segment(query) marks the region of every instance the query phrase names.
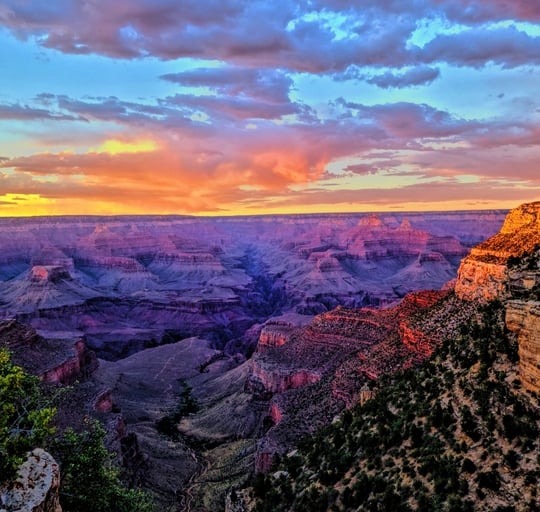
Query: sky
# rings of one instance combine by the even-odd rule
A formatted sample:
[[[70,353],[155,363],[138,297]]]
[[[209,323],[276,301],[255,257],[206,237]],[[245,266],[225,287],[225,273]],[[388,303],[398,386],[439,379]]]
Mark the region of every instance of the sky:
[[[0,0],[0,216],[100,214],[186,214],[203,215],[479,209],[508,208],[540,198],[540,2],[527,0],[105,0]]]

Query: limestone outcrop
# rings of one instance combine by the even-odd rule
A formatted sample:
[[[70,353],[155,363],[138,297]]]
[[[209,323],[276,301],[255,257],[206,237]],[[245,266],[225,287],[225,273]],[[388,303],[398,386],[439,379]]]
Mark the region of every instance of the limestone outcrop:
[[[59,466],[50,454],[39,447],[28,454],[27,460],[19,468],[16,479],[5,488],[0,490],[0,512],[63,512],[59,501],[60,473]]]

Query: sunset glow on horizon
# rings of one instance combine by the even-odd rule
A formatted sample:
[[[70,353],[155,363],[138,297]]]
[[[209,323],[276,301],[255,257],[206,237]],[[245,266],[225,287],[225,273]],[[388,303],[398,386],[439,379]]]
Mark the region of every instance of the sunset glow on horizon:
[[[540,3],[521,0],[406,0],[399,2],[328,0],[283,1],[205,0],[197,3],[174,0],[97,0],[48,2],[7,0],[0,5],[0,216],[146,214],[241,215],[288,213],[502,209],[540,199],[540,98],[537,91],[540,62]]]

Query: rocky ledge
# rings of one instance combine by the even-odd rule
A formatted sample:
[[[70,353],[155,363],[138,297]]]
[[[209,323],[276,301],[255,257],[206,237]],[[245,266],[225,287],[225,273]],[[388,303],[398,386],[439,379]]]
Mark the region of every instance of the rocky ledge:
[[[49,383],[72,384],[76,381],[85,379],[98,367],[98,362],[94,353],[87,348],[83,338],[74,338],[69,334],[63,337],[61,333],[56,333],[54,338],[40,336],[33,328],[13,320],[0,322],[0,346],[10,349],[13,353],[13,359],[15,363],[23,367],[32,374],[39,376],[42,381]]]

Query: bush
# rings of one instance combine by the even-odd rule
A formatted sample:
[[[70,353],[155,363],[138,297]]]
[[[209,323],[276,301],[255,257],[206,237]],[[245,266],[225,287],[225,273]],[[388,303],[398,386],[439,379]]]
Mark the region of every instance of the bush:
[[[180,396],[175,409],[169,414],[156,421],[156,427],[159,432],[174,440],[178,439],[179,433],[177,426],[181,419],[188,415],[198,411],[198,404],[191,394],[192,388],[184,382],[184,388]]]
[[[113,465],[112,456],[104,445],[105,430],[95,421],[86,432],[77,433],[72,430],[68,430],[53,443],[53,452],[61,464],[62,484],[60,492],[61,504],[64,512],[107,512],[113,510],[117,512],[149,512],[154,510],[153,504],[147,495],[140,490],[129,489],[123,486],[119,478],[119,472]]]
[[[48,436],[55,432],[51,424],[52,420],[55,414],[55,408],[49,407],[40,386],[39,379],[26,373],[22,368],[13,364],[9,352],[0,349],[0,482],[4,482],[14,476],[17,467],[21,464],[29,450],[42,445]]]

